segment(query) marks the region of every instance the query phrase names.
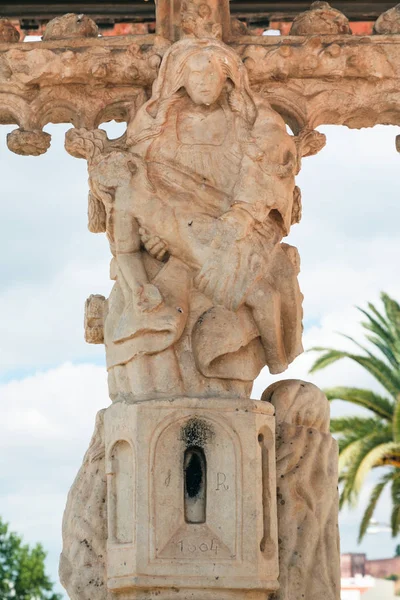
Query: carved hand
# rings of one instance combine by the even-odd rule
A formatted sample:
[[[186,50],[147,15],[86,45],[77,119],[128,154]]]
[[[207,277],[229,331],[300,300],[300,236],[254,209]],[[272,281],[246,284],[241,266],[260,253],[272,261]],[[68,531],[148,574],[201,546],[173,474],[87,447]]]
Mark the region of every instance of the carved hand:
[[[162,261],[166,256],[168,252],[168,247],[166,243],[157,236],[154,236],[145,229],[142,226],[139,230],[141,241],[144,245],[145,248],[150,255],[160,261]]]

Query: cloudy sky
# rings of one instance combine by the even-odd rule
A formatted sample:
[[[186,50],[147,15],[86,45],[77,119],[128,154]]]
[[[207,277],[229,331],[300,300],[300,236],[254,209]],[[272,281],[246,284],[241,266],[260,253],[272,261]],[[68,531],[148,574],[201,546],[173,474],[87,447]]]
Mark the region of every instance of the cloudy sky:
[[[83,339],[83,308],[85,299],[92,293],[107,294],[110,288],[108,277],[109,250],[104,236],[90,234],[86,228],[87,175],[85,163],[67,155],[63,149],[64,126],[48,126],[53,138],[51,150],[41,158],[19,157],[7,151],[4,134],[13,128],[3,127],[1,141],[3,196],[1,217],[2,251],[0,286],[1,337],[0,350],[0,468],[1,472],[0,515],[29,542],[41,541],[49,552],[48,568],[53,579],[57,581],[57,565],[61,542],[60,529],[65,499],[90,438],[97,410],[109,404],[102,346],[86,345]],[[400,241],[398,233],[400,210],[398,177],[400,157],[395,150],[395,128],[378,127],[372,130],[352,131],[343,128],[325,127],[328,144],[318,156],[305,159],[299,180],[303,193],[303,221],[294,228],[289,241],[299,248],[302,259],[301,285],[304,296],[305,327],[304,346],[309,348],[316,344],[347,346],[335,332],[342,331],[355,336],[360,335],[359,316],[354,306],[378,301],[381,289],[400,299],[399,257]],[[314,378],[307,373],[313,357],[307,353],[296,360],[284,376],[312,380],[321,387],[336,385],[377,386],[361,369],[345,362],[334,365]],[[341,517],[342,551],[366,551],[370,557],[392,556],[396,542],[389,534],[369,535],[360,547],[356,542],[361,507],[354,512],[344,511]],[[264,370],[255,384],[253,397],[257,398],[274,379]],[[384,524],[389,519],[390,501],[386,495],[379,506],[375,517]],[[332,407],[333,414],[353,413],[354,409],[335,403]],[[370,479],[361,498],[364,502],[373,483]],[[113,125],[109,130],[115,137],[119,126]]]

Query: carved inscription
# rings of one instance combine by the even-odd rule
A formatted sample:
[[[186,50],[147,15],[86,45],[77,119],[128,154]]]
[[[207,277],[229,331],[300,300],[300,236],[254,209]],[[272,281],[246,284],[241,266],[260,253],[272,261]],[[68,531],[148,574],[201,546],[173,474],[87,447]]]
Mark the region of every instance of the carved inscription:
[[[219,546],[219,540],[215,538],[210,539],[212,540],[202,541],[194,543],[186,539],[182,539],[177,542],[177,546],[182,554],[186,554],[187,553],[192,554],[199,550],[203,554],[207,553],[208,554],[212,553],[216,555],[218,554]]]
[[[181,526],[167,543],[165,547],[157,551],[158,558],[169,558],[191,560],[207,560],[232,559],[236,558],[235,547],[229,548],[216,532],[214,527],[210,527],[206,524],[185,524]]]
[[[227,480],[226,474],[223,472],[217,472],[216,483],[216,491],[225,490],[229,490],[229,486],[226,482]]]

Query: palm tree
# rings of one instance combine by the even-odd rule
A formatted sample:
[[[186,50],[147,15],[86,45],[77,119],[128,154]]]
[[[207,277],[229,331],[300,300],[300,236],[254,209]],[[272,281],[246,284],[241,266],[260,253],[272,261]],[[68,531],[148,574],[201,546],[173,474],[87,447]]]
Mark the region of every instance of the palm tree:
[[[381,297],[385,309],[382,313],[370,302],[367,310],[359,309],[367,319],[361,323],[366,332],[366,338],[375,349],[371,351],[352,338],[346,335],[363,353],[358,354],[327,348],[316,347],[311,350],[321,352],[310,371],[314,373],[344,358],[350,359],[364,368],[378,381],[384,391],[380,394],[370,390],[353,387],[337,387],[324,390],[329,400],[339,399],[362,407],[368,411],[369,415],[364,417],[356,416],[331,419],[331,432],[337,434],[339,446],[339,475],[342,488],[340,499],[340,509],[345,505],[355,506],[366,476],[372,469],[382,468],[381,478],[372,491],[360,525],[359,534],[359,542],[363,539],[378,502],[385,487],[391,485],[392,506],[391,527],[393,537],[399,534],[400,530],[400,305],[386,294],[382,292]]]

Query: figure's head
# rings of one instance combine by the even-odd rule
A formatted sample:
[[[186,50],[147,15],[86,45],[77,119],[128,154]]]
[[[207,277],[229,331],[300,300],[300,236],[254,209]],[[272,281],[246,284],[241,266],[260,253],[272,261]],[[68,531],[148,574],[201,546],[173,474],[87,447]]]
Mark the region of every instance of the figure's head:
[[[212,53],[205,49],[196,53],[189,57],[184,67],[182,75],[184,87],[188,95],[194,103],[199,105],[203,104],[208,106],[214,104],[220,96],[227,82],[227,75],[224,71],[222,65]]]
[[[197,105],[212,105],[223,96],[231,109],[240,119],[244,130],[250,131],[256,118],[256,109],[248,81],[246,69],[242,61],[235,51],[218,40],[186,38],[174,44],[165,54],[161,64],[158,76],[153,85],[152,96],[142,109],[141,117],[128,125],[128,145],[134,145],[141,141],[161,134],[163,124],[166,120],[169,108],[173,103],[186,95]],[[143,127],[143,112],[148,123],[148,127]]]

